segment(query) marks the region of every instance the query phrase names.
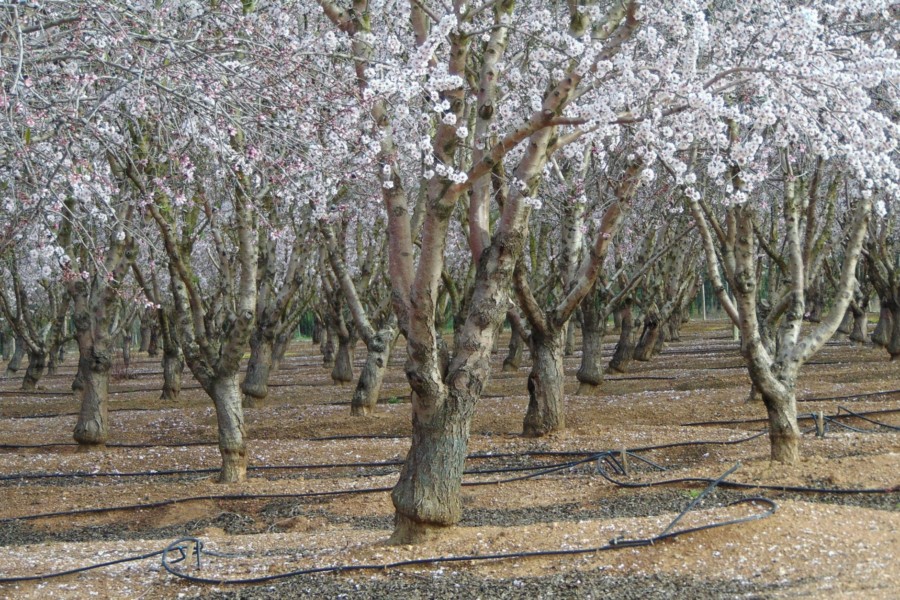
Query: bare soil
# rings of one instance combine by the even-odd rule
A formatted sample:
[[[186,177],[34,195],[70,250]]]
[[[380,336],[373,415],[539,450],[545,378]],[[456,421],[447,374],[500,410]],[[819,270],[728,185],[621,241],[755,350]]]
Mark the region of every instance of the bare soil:
[[[156,551],[182,536],[201,537],[206,548],[229,556],[205,556],[201,567],[177,564],[184,573],[214,579],[250,578],[331,565],[382,564],[411,559],[592,548],[660,534],[706,486],[701,481],[639,488],[617,487],[602,476],[593,460],[527,479],[465,487],[463,521],[422,546],[386,546],[394,514],[387,491],[312,497],[301,494],[392,487],[410,441],[409,390],[402,373],[403,347],[396,351],[376,416],[349,417],[350,386],[334,386],[312,343],[294,344],[261,407],[245,409],[252,467],[247,483],[223,485],[213,482],[219,462],[212,405],[188,376],[180,402],[158,401],[161,376],[158,361],[139,354],[128,375],[113,382],[110,446],[83,453],[70,441],[78,407],[70,392],[74,356],[34,394],[18,392],[19,380],[0,380],[0,578],[60,571]],[[817,488],[828,492],[717,488],[677,524],[676,530],[762,513],[763,505],[727,504],[741,498],[759,495],[777,502],[777,512],[769,518],[689,534],[649,546],[558,556],[423,564],[402,568],[301,576],[254,586],[195,584],[167,574],[156,557],[43,581],[0,584],[0,598],[278,598],[282,597],[489,598],[672,598],[791,597],[892,598],[900,597],[900,437],[896,430],[854,417],[830,422],[825,438],[804,434],[801,464],[791,467],[770,465],[766,436],[739,443],[692,444],[636,452],[628,458],[629,473],[612,476],[629,484],[688,478],[716,478],[740,462],[728,481],[761,486]],[[567,432],[539,440],[519,436],[527,402],[527,365],[517,373],[500,373],[506,344],[494,355],[497,367],[473,422],[468,468],[467,483],[508,480],[583,457],[561,453],[595,453],[687,442],[738,442],[765,427],[762,403],[748,402],[749,380],[728,326],[714,321],[687,323],[682,338],[648,363],[635,363],[628,374],[611,376],[596,396],[574,396],[579,355],[567,358]],[[900,371],[883,350],[836,339],[804,368],[798,389],[800,413],[867,413],[878,422],[900,427]],[[36,514],[167,501],[185,499],[159,507],[33,518]],[[253,499],[206,498],[225,495],[280,495]],[[610,356],[615,337],[609,336],[603,351]]]

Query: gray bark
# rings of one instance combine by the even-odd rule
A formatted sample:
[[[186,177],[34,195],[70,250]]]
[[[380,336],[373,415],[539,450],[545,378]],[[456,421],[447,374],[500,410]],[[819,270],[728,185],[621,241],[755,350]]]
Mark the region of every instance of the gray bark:
[[[355,416],[364,416],[374,412],[378,401],[384,377],[394,345],[399,335],[396,319],[390,318],[386,326],[372,337],[367,345],[367,357],[351,400],[351,414]]]
[[[12,377],[20,369],[22,360],[25,355],[25,345],[24,340],[17,336],[14,342],[11,346],[14,346],[14,350],[8,360],[5,371],[5,377]]]
[[[607,327],[607,314],[599,309],[597,293],[593,292],[586,297],[581,306],[582,318],[582,354],[580,367],[576,375],[580,385],[577,391],[577,395],[589,395],[595,393],[602,385],[604,378],[602,363],[602,343]]]
[[[530,437],[538,437],[563,430],[565,426],[563,357],[565,328],[558,330],[551,330],[545,335],[536,332],[532,333],[532,370],[528,379],[529,404],[523,425],[523,435]]]
[[[619,315],[621,323],[619,339],[608,367],[610,371],[621,373],[627,372],[628,367],[633,358],[635,345],[634,338],[634,319],[632,315],[632,299],[627,299],[623,304],[621,308],[615,313]]]
[[[82,336],[79,340],[79,378],[81,382],[80,395],[80,410],[73,437],[80,445],[89,446],[103,445],[108,441],[109,435],[108,412],[108,397],[109,375],[112,363],[110,353],[100,349]]]
[[[22,384],[21,389],[27,391],[32,391],[36,389],[38,383],[44,374],[47,365],[48,353],[42,349],[38,349],[28,352],[28,363]]]
[[[217,374],[209,384],[210,388],[206,392],[211,396],[216,410],[219,448],[222,459],[222,469],[218,479],[220,483],[232,483],[245,481],[248,459],[245,439],[246,435],[240,390],[239,391],[237,372]]]
[[[251,337],[250,342],[251,352],[245,376],[241,385],[241,389],[244,395],[243,403],[245,407],[254,407],[268,395],[268,381],[273,358],[274,340],[265,334],[257,327]]]

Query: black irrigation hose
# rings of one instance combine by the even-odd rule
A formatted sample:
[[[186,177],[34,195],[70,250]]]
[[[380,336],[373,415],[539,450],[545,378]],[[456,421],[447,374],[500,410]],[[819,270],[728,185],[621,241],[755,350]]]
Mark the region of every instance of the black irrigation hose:
[[[874,424],[891,430],[900,431],[900,427],[895,426],[878,421],[864,416],[865,413],[858,413],[850,410],[842,406],[838,406],[839,414],[841,410],[846,412],[854,417]]]
[[[763,490],[786,492],[825,494],[884,494],[900,492],[900,485],[884,488],[845,489],[841,488],[819,488],[804,486],[796,486],[753,484],[721,480],[716,484],[721,487],[736,489]],[[670,485],[704,483],[712,483],[714,480],[708,478],[690,477],[639,483],[624,482],[612,478],[598,463],[597,472],[605,479],[616,486],[624,488],[645,488]]]
[[[0,578],[0,584],[21,582],[38,581],[80,573],[118,564],[143,560],[162,555],[166,552],[177,550],[166,548],[166,549],[129,557],[114,560],[102,563],[85,566],[68,570],[37,575],[24,576],[4,577]],[[181,562],[187,558],[187,553],[182,549],[180,558],[172,563]]]
[[[669,531],[696,503],[691,503],[661,534],[648,538],[629,539],[613,538],[605,545],[586,548],[559,550],[542,550],[526,552],[504,553],[481,555],[446,556],[415,559],[378,564],[348,565],[336,565],[295,570],[283,573],[252,578],[230,579],[199,577],[175,570],[167,561],[168,551],[178,551],[183,554],[185,543],[193,544],[198,569],[201,565],[201,557],[204,553],[203,544],[198,538],[186,537],[172,542],[161,555],[162,566],[171,574],[193,583],[216,584],[260,584],[298,576],[326,573],[344,573],[377,570],[381,571],[403,567],[451,563],[502,560],[541,557],[573,556],[627,548],[646,547],[687,534],[763,519],[773,515],[777,509],[777,504],[767,498],[746,498],[729,504],[728,506],[746,503],[761,503],[768,506],[768,510],[748,516],[674,531]],[[228,556],[222,554],[206,552],[210,556]],[[712,484],[703,495],[710,492],[716,485]]]
[[[204,474],[218,472],[219,469],[196,469],[129,472],[105,472],[39,473],[12,474],[0,476],[0,481],[13,480],[61,478],[126,477]],[[704,445],[735,445],[756,439],[766,434],[767,429],[750,436],[736,440],[701,440],[640,447],[626,450],[628,454],[641,461],[662,470],[666,468],[647,459],[632,453],[680,447]],[[292,470],[392,466],[401,465],[403,461],[381,461],[379,462],[338,463],[322,464],[249,466],[247,470]],[[593,451],[528,451],[521,453],[476,453],[468,455],[468,459],[514,458],[526,456],[596,456],[610,451]],[[550,468],[561,465],[543,465],[534,467],[515,467],[503,469],[472,471],[466,471],[467,474],[482,474]],[[309,438],[314,440],[321,439],[327,440],[333,438]],[[344,436],[334,436],[334,439],[344,439]]]
[[[820,397],[811,397],[796,400],[799,402],[815,402],[841,400],[853,400],[863,398],[900,394],[900,389],[893,390],[889,390],[885,391],[855,394],[844,396]]]
[[[540,551],[416,559],[376,565],[340,565],[298,570],[263,577],[232,580],[201,578],[174,570],[171,565],[186,561],[188,555],[186,542],[193,544],[198,568],[201,568],[201,558],[204,553],[210,556],[227,557],[235,555],[205,551],[203,544],[198,538],[185,537],[172,542],[163,550],[58,572],[30,576],[0,577],[0,584],[44,580],[98,569],[127,562],[132,562],[160,556],[162,565],[171,575],[196,583],[231,584],[249,584],[269,582],[296,576],[330,572],[349,572],[365,570],[383,570],[411,566],[445,563],[513,559],[522,558],[578,555],[625,548],[643,547],[691,533],[759,520],[771,516],[777,509],[777,505],[767,498],[746,498],[726,505],[731,506],[746,503],[761,503],[768,506],[768,511],[748,516],[675,531],[670,531],[697,503],[703,497],[712,491],[717,483],[712,483],[703,494],[678,515],[661,534],[648,538],[631,539],[613,538],[607,545],[590,548]],[[177,552],[177,560],[171,561],[167,558],[171,552]]]
[[[682,423],[681,426],[699,426],[722,425],[750,424],[753,423],[764,423],[768,422],[768,418],[759,418],[757,419],[723,420],[724,421],[709,421]],[[856,413],[853,415],[848,414],[846,415],[838,414],[828,417],[829,419],[844,418],[852,418],[860,415],[889,414],[900,412],[900,408],[894,409],[886,409]],[[798,415],[797,420],[806,420],[815,419],[815,415],[811,413],[803,415]]]

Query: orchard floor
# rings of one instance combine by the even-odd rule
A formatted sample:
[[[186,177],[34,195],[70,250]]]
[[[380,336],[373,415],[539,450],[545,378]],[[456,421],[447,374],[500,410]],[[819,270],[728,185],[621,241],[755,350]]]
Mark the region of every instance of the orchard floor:
[[[68,391],[74,359],[70,357],[56,377],[45,377],[38,393],[21,394],[18,380],[0,380],[0,579],[59,571],[156,551],[182,536],[198,536],[208,549],[230,556],[205,556],[202,566],[175,564],[181,572],[213,579],[249,578],[330,565],[381,564],[410,559],[589,548],[660,534],[706,485],[700,483],[634,488],[617,487],[603,478],[592,461],[529,479],[463,488],[464,516],[459,526],[420,546],[386,546],[394,514],[388,492],[300,497],[309,492],[391,487],[409,444],[410,406],[398,347],[376,416],[351,419],[348,404],[353,386],[333,386],[316,348],[307,342],[293,346],[263,405],[245,410],[252,467],[294,466],[251,470],[246,484],[216,485],[211,472],[180,473],[219,466],[212,405],[187,376],[182,399],[176,403],[157,400],[161,376],[157,360],[138,355],[130,378],[114,381],[110,415],[111,443],[106,449],[80,453],[70,441],[78,407]],[[843,418],[855,431],[830,423],[825,438],[803,435],[801,464],[790,468],[770,466],[765,436],[741,443],[687,445],[635,452],[621,481],[635,483],[684,478],[717,478],[740,461],[728,482],[850,490],[895,489],[888,493],[809,493],[764,489],[716,489],[675,526],[678,530],[764,512],[761,504],[725,505],[744,496],[762,496],[777,502],[777,513],[767,518],[689,534],[648,546],[557,556],[435,563],[389,569],[300,576],[253,586],[191,583],[165,572],[157,557],[42,581],[0,584],[0,597],[11,598],[656,598],[898,598],[900,589],[900,433],[857,418]],[[580,458],[551,452],[602,452],[690,441],[739,441],[764,427],[763,421],[693,425],[688,423],[763,419],[763,404],[747,402],[749,378],[724,322],[687,323],[682,339],[648,363],[635,363],[627,375],[612,375],[596,396],[574,396],[579,356],[567,358],[567,431],[543,439],[518,436],[527,403],[527,354],[518,373],[500,373],[505,347],[494,355],[496,370],[474,418],[467,469],[485,471],[556,464]],[[880,349],[835,340],[804,368],[798,389],[800,413],[892,411],[871,415],[877,421],[900,427],[900,368]],[[278,498],[186,500],[161,507],[25,519],[34,514],[149,503],[194,496],[281,494]],[[509,480],[532,470],[466,474],[466,482]],[[77,477],[23,478],[17,475],[38,473],[83,474]],[[353,464],[321,469],[297,469],[297,465]],[[615,338],[608,336],[604,350],[610,355]],[[664,473],[636,456],[665,467]]]

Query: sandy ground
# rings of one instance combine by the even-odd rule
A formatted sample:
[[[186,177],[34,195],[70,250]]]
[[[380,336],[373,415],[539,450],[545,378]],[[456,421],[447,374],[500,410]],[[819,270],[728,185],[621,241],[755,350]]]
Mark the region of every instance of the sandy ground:
[[[310,497],[303,494],[391,487],[409,444],[409,392],[401,371],[402,347],[395,355],[376,416],[349,417],[350,386],[334,386],[311,343],[293,346],[263,406],[246,410],[252,468],[245,485],[214,484],[213,473],[220,461],[214,442],[215,414],[199,389],[186,389],[179,403],[157,401],[160,376],[157,361],[138,355],[131,378],[114,381],[111,408],[111,445],[102,451],[81,452],[70,442],[77,406],[69,393],[72,359],[34,395],[17,392],[19,381],[0,381],[0,577],[24,576],[68,569],[161,550],[180,536],[198,536],[209,549],[229,556],[205,556],[201,567],[176,565],[183,572],[211,579],[249,578],[330,565],[382,564],[411,559],[594,548],[660,534],[706,485],[700,483],[634,488],[617,487],[601,476],[594,460],[524,480],[464,487],[464,521],[431,542],[418,546],[387,547],[393,510],[385,491]],[[535,471],[507,469],[555,465],[580,458],[553,453],[615,451],[682,442],[715,442],[633,452],[628,473],[613,476],[630,484],[685,478],[716,478],[740,462],[728,481],[756,485],[824,488],[832,491],[817,494],[769,489],[717,489],[675,526],[678,530],[763,513],[764,505],[727,503],[752,495],[775,500],[778,511],[768,518],[690,534],[653,545],[558,556],[423,564],[397,569],[299,577],[258,586],[192,584],[165,573],[157,557],[39,582],[0,584],[0,598],[369,597],[809,597],[896,598],[900,581],[900,441],[897,432],[859,419],[840,419],[858,432],[832,423],[825,438],[804,435],[801,464],[788,468],[769,465],[766,437],[734,444],[764,427],[762,403],[747,403],[749,381],[724,322],[688,323],[682,338],[648,363],[636,363],[628,374],[611,376],[597,396],[575,396],[578,355],[567,359],[567,431],[539,440],[519,436],[527,401],[525,365],[517,374],[499,373],[504,352],[495,353],[497,369],[473,422],[468,468],[467,483],[483,483],[516,478]],[[870,415],[883,423],[900,426],[900,373],[883,350],[834,341],[804,368],[798,391],[800,413],[895,411]],[[153,508],[22,519],[43,513],[168,501],[183,500]],[[227,494],[256,498],[198,498]],[[611,354],[614,338],[608,337],[604,353]]]

